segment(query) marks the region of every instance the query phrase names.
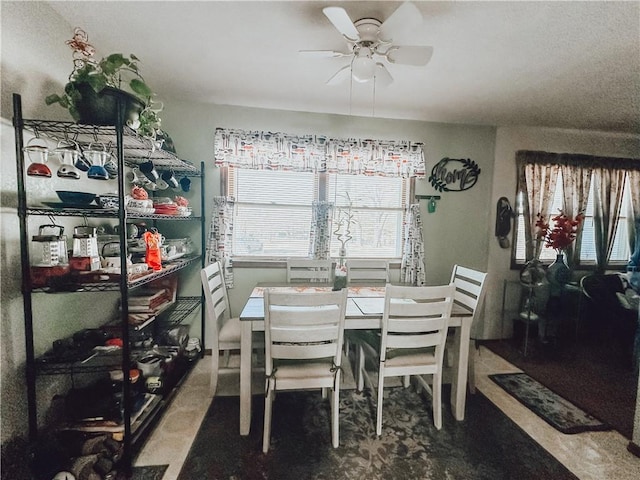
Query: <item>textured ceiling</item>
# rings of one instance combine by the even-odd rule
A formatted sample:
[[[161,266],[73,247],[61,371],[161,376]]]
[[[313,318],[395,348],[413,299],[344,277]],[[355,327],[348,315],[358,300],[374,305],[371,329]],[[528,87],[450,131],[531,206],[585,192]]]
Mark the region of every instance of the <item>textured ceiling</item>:
[[[543,126],[640,133],[640,2],[518,2],[415,2],[425,19],[420,28],[405,32],[397,43],[434,46],[434,56],[426,67],[387,65],[395,81],[386,88],[346,81],[334,87],[324,84],[349,58],[307,58],[297,52],[302,49],[324,49],[345,50],[346,42],[322,13],[323,6],[343,6],[353,20],[369,16],[384,21],[402,2],[374,1],[364,2],[270,1],[66,2],[49,3],[70,25],[85,28],[99,55],[115,52],[134,53],[142,60],[145,78],[162,99],[303,111],[470,124]]]

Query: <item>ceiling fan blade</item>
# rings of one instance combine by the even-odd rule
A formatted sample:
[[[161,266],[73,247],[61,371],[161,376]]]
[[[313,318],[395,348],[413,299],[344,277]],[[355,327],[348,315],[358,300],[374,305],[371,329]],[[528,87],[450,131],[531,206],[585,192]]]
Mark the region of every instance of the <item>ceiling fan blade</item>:
[[[330,78],[326,82],[327,85],[336,85],[341,83],[348,78],[351,73],[351,65],[346,65],[339,70]]]
[[[384,22],[380,27],[379,38],[386,42],[391,42],[401,33],[412,30],[420,26],[424,20],[419,9],[412,2],[405,2],[392,13]]]
[[[359,33],[346,11],[341,7],[326,7],[322,10],[324,14],[339,32],[350,41],[359,41]]]
[[[389,48],[385,54],[386,59],[391,63],[418,66],[424,66],[429,62],[433,54],[433,47],[429,46],[395,46],[390,48]]]
[[[386,67],[381,63],[376,63],[375,78],[376,84],[385,87],[390,85],[393,81],[393,79]]]
[[[319,58],[334,58],[352,55],[352,53],[346,53],[330,50],[299,50],[299,53],[303,55],[308,57]]]

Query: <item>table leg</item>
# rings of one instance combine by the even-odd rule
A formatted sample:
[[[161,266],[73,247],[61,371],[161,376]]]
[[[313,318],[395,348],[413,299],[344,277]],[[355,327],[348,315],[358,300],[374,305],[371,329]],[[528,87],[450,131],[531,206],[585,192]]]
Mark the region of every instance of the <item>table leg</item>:
[[[240,434],[245,436],[249,434],[251,421],[251,414],[252,410],[251,403],[252,398],[251,391],[252,370],[251,366],[252,354],[252,322],[248,321],[241,321],[241,341],[240,364]]]
[[[467,383],[468,371],[471,317],[468,319],[463,319],[460,328],[455,328],[454,349],[457,349],[456,363],[453,369],[453,374],[451,394],[451,404],[452,412],[456,420],[460,421],[464,420],[465,412]]]

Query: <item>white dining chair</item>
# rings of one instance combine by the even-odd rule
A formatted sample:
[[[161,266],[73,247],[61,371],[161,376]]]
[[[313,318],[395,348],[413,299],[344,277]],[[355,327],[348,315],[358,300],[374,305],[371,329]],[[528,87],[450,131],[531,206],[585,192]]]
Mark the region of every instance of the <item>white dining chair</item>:
[[[463,321],[467,321],[471,325],[477,322],[478,315],[483,303],[485,292],[485,282],[487,273],[476,270],[456,264],[453,268],[450,283],[454,284],[456,289],[452,311],[452,320],[457,319]],[[468,362],[468,388],[471,393],[475,393],[475,368],[474,355],[475,341],[470,341],[469,347],[468,351],[462,353],[463,357],[462,360]],[[448,342],[448,348],[447,352],[456,352],[460,348],[449,348],[452,344],[454,339],[450,338]],[[451,363],[449,356],[447,354],[447,362]]]
[[[226,286],[222,269],[220,263],[216,261],[201,270],[201,281],[203,286],[205,301],[207,330],[211,337],[210,342],[212,350],[212,367],[210,385],[214,396],[216,392],[218,378],[221,371],[239,371],[239,367],[229,367],[230,352],[234,350],[240,350],[240,321],[238,317],[231,317]],[[264,348],[264,342],[261,334],[255,334],[255,338],[252,344],[253,348],[260,350]],[[220,362],[221,354],[223,358],[222,366]]]
[[[312,282],[330,283],[332,276],[332,261],[328,259],[292,258],[288,258],[286,267],[287,271],[287,283],[299,282],[303,282],[307,283]]]
[[[381,333],[379,337],[371,337],[372,342],[364,345],[365,353],[378,359],[378,366],[376,430],[377,436],[382,434],[383,391],[385,378],[394,377],[414,377],[421,388],[431,393],[434,424],[438,430],[442,425],[442,376],[444,355],[448,326],[456,287],[452,284],[440,286],[397,286],[387,285],[386,290]],[[423,375],[432,375],[431,387]],[[371,386],[367,372],[363,370],[363,374]]]
[[[346,263],[347,269],[347,280],[349,284],[368,283],[378,283],[385,284],[390,281],[388,261],[379,259],[348,259]]]
[[[306,293],[279,292],[274,289],[266,289],[264,296],[265,320],[265,367],[266,383],[263,444],[263,452],[267,454],[270,444],[272,408],[276,391],[321,389],[323,394],[330,390],[332,444],[335,449],[339,444],[339,395],[341,379],[341,362],[347,295],[347,290]]]
[[[363,284],[378,284],[385,285],[390,282],[389,265],[388,260],[376,259],[348,259],[346,263],[347,269],[347,282],[354,285]],[[364,379],[361,373],[364,368],[365,355],[361,347],[362,342],[371,337],[378,335],[378,332],[366,330],[351,330],[346,333],[345,338],[345,352],[354,359],[354,371],[356,375],[356,390],[361,391],[364,386]],[[353,347],[359,349],[352,354]]]

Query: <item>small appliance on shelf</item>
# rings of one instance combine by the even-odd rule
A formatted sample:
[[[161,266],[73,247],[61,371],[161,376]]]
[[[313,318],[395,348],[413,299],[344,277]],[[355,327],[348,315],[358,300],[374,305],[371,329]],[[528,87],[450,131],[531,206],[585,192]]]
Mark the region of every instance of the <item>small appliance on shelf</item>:
[[[33,287],[40,287],[45,286],[51,277],[60,277],[68,274],[70,270],[68,260],[66,236],[64,234],[64,227],[54,224],[40,225],[37,235],[32,236],[32,245],[30,250],[31,256],[31,279]]]
[[[85,226],[79,226],[74,228],[73,243],[73,252],[70,261],[71,270],[86,271],[93,271],[101,269],[101,264],[98,249],[97,236],[95,227]]]

